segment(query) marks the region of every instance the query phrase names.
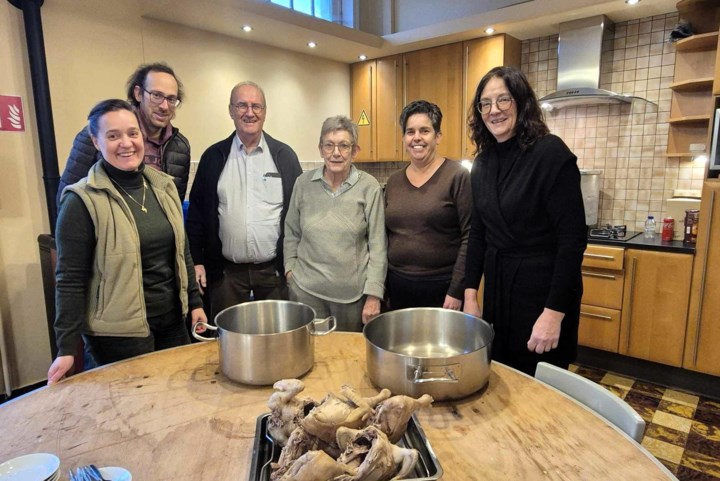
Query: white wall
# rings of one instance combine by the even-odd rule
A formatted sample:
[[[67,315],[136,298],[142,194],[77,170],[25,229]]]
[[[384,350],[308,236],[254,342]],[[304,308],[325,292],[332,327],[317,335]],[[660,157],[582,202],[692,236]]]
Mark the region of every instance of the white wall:
[[[230,91],[237,82],[248,79],[258,82],[266,92],[268,104],[266,130],[273,136],[290,144],[304,161],[319,160],[317,140],[322,122],[327,116],[349,113],[350,92],[349,67],[344,64],[268,47],[234,38],[176,25],[137,17],[132,22],[132,0],[122,0],[102,8],[81,10],[72,0],[52,0],[41,8],[59,162],[61,173],[75,135],[84,125],[87,114],[96,101],[111,97],[124,98],[126,79],[138,65],[145,62],[165,61],[173,67],[185,86],[187,96],[174,122],[190,140],[193,159],[197,159],[208,146],[230,134],[234,128],[226,110]],[[22,95],[24,100],[27,129],[25,133],[0,132],[0,163],[3,173],[0,177],[0,309],[12,361],[13,385],[22,386],[44,380],[50,359],[37,241],[37,235],[49,232],[36,130],[22,12],[5,1],[0,1],[0,95]]]

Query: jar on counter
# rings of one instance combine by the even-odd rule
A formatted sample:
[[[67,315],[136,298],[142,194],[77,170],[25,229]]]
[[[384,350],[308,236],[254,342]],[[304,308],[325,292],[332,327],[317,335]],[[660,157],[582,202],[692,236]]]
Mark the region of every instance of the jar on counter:
[[[674,219],[670,216],[663,218],[661,238],[662,241],[672,241],[674,234]]]
[[[686,243],[695,244],[697,240],[698,227],[699,215],[699,210],[695,209],[690,209],[685,211],[685,219],[684,242]]]

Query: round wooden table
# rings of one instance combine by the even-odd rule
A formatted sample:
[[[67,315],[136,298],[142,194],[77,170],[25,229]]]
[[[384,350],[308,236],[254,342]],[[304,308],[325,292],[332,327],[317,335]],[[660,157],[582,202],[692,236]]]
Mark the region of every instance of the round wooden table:
[[[0,462],[28,453],[47,452],[60,456],[63,477],[69,468],[91,463],[101,466],[122,466],[132,471],[134,481],[228,480],[241,481],[248,480],[257,416],[269,411],[266,404],[273,387],[255,387],[234,383],[219,373],[219,356],[215,341],[158,352],[89,371],[36,391],[0,406]],[[455,402],[437,403],[419,412],[418,418],[444,470],[443,480],[454,481],[483,480],[665,480],[674,478],[644,448],[584,407],[530,377],[494,362],[488,388],[483,392]],[[341,385],[347,382],[365,395],[376,394],[365,373],[365,343],[361,334],[337,333],[316,338],[316,361],[313,370],[302,378],[307,388],[303,394],[319,400],[329,391],[338,392]]]

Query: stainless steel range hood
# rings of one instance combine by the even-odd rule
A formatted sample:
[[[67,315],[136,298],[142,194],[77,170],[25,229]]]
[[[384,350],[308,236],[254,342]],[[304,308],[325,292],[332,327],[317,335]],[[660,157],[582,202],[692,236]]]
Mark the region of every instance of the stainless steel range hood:
[[[639,97],[620,94],[599,88],[601,74],[611,74],[612,58],[612,48],[614,36],[614,25],[605,15],[596,16],[560,24],[558,51],[557,91],[540,99],[540,103],[545,110],[584,105],[631,103],[635,100],[648,101]]]

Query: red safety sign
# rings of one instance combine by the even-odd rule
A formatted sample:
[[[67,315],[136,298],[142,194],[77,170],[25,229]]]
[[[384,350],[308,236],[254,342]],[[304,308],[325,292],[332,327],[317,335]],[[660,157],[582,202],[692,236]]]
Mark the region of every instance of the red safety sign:
[[[8,96],[0,95],[0,131],[8,131],[25,132],[25,126],[22,102],[22,98],[19,96]]]

